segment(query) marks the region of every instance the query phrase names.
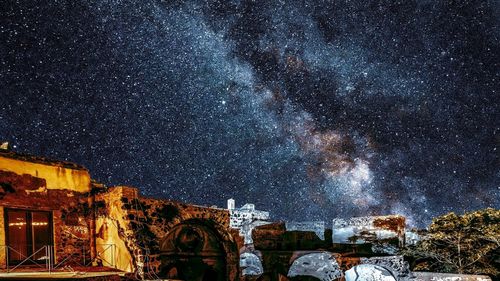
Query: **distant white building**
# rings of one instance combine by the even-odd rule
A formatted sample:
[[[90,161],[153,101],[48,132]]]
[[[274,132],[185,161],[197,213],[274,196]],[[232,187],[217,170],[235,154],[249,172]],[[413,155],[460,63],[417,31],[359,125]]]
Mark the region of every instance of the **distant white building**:
[[[240,235],[245,237],[245,244],[252,244],[253,242],[251,235],[254,228],[261,225],[270,224],[270,217],[269,212],[256,210],[254,204],[246,204],[240,208],[235,208],[235,200],[231,198],[227,200],[227,206],[230,213],[230,228],[240,229]]]

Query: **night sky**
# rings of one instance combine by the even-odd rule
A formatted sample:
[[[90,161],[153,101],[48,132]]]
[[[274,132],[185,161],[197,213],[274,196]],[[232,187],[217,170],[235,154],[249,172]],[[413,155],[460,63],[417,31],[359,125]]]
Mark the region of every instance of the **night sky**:
[[[289,1],[267,0],[215,1],[69,1],[1,1],[0,6],[0,140],[10,141],[16,151],[76,162],[88,168],[93,178],[108,185],[132,185],[140,188],[142,194],[199,204],[224,206],[227,199],[233,197],[239,206],[247,202],[255,203],[258,209],[270,211],[274,219],[329,221],[334,217],[399,213],[408,217],[410,225],[427,225],[432,217],[451,211],[460,212],[489,207],[500,208],[499,118],[500,6],[499,1],[361,0]]]

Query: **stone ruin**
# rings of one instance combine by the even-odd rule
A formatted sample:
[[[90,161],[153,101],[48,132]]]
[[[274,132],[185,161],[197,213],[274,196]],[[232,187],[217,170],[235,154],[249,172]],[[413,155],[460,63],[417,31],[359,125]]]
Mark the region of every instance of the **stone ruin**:
[[[92,180],[89,171],[77,164],[52,160],[41,157],[16,153],[7,149],[0,149],[0,218],[0,246],[8,250],[0,251],[0,273],[21,263],[25,257],[32,255],[33,259],[42,260],[53,270],[67,268],[78,268],[95,272],[99,268],[111,268],[141,279],[212,280],[374,280],[485,281],[490,279],[484,276],[449,275],[411,272],[402,257],[393,254],[408,241],[415,241],[419,237],[407,237],[404,216],[367,217],[309,222],[273,222],[268,212],[257,210],[252,203],[237,209],[233,199],[228,200],[228,208],[207,207],[141,196],[137,188],[125,186],[107,187]],[[42,248],[50,250],[43,255],[36,251]],[[38,243],[26,244],[28,236]]]

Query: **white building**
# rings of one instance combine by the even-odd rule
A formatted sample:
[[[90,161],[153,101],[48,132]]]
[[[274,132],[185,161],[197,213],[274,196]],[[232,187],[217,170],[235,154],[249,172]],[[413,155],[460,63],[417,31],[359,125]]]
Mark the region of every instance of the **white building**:
[[[254,228],[261,225],[270,224],[270,217],[269,212],[256,210],[254,204],[246,204],[240,208],[236,208],[234,199],[227,199],[228,208],[230,215],[230,228],[240,229],[240,235],[245,237],[245,244],[252,244],[253,242],[251,235]]]

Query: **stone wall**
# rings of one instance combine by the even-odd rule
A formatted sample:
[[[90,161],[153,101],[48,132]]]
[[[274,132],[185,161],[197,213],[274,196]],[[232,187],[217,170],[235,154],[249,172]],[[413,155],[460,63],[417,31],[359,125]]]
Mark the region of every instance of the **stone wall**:
[[[51,212],[52,216],[55,266],[76,265],[98,265],[112,267],[129,272],[136,272],[148,279],[156,279],[158,275],[175,275],[179,263],[192,259],[191,269],[200,270],[198,263],[208,269],[222,270],[223,274],[214,280],[286,280],[304,275],[326,280],[330,280],[344,274],[348,281],[347,272],[357,279],[362,271],[373,272],[383,269],[399,280],[434,281],[489,281],[489,277],[430,273],[411,273],[406,262],[392,251],[405,243],[405,218],[400,216],[367,217],[332,220],[332,229],[325,228],[324,222],[269,222],[269,213],[256,210],[252,203],[235,210],[233,201],[230,210],[192,205],[167,200],[141,197],[137,188],[122,186],[107,188],[91,184],[88,170],[71,163],[52,161],[42,158],[0,151],[0,218],[10,209]],[[4,220],[0,219],[0,246],[5,247],[6,239]],[[0,268],[6,268],[5,248],[0,248]],[[199,280],[188,276],[187,280]]]
[[[325,238],[325,222],[323,221],[318,221],[296,222],[288,222],[287,220],[286,225],[286,230],[289,231],[310,231],[315,232],[318,237],[322,240],[326,239]]]
[[[95,195],[95,199],[94,206],[96,222],[95,226],[96,232],[96,252],[97,258],[95,264],[104,266],[113,267],[128,272],[133,272],[136,268],[136,261],[134,258],[134,251],[137,251],[137,241],[134,240],[134,234],[131,229],[129,221],[127,217],[127,213],[123,205],[123,198],[131,196],[136,196],[136,191],[132,189],[128,189],[123,187],[114,187]]]
[[[401,216],[393,215],[391,216],[354,217],[349,219],[334,219],[332,226],[332,240],[334,244],[370,244],[374,253],[383,254],[397,254],[398,248],[403,246],[405,241],[405,218]]]
[[[277,280],[288,274],[292,277],[308,272],[314,277],[322,276],[321,280],[330,278],[361,264],[384,265],[391,265],[394,269],[395,276],[408,277],[410,272],[407,263],[399,256],[381,256],[372,249],[375,240],[368,243],[334,243],[332,239],[332,230],[323,228],[320,223],[303,223],[299,224],[279,222],[262,226],[254,229],[253,234],[254,248],[260,255],[265,278],[272,280]],[[377,224],[381,229],[381,224],[395,224],[395,243],[399,244],[398,234],[404,231],[404,226],[397,216],[395,222],[391,221],[392,217],[383,217],[382,222]],[[341,228],[346,226],[348,222],[344,225],[334,224],[333,227]],[[324,238],[319,236],[317,232],[324,232]],[[373,217],[368,225],[373,228]],[[382,242],[387,238],[382,237]]]
[[[293,230],[287,231],[285,222],[276,222],[268,225],[260,226],[254,229],[252,237],[253,235],[254,246],[256,250],[264,251],[290,251],[305,250],[328,249],[332,246],[330,239],[322,240],[314,230],[306,231]]]
[[[160,273],[162,268],[161,247],[162,240],[167,237],[172,229],[185,223],[196,223],[212,229],[216,238],[220,242],[225,254],[224,258],[228,280],[238,280],[238,268],[239,256],[238,249],[243,246],[243,241],[238,235],[238,230],[229,228],[229,210],[204,207],[163,200],[140,197],[136,188],[121,187],[94,189],[92,193],[83,193],[71,189],[51,189],[47,187],[47,179],[27,174],[20,174],[0,169],[0,214],[5,208],[35,211],[48,211],[52,214],[55,254],[55,265],[62,261],[67,265],[99,265],[111,267],[130,272],[138,270],[147,274]],[[5,228],[0,226],[0,243],[5,244]],[[0,251],[0,265],[6,266],[4,251]],[[41,163],[27,163],[30,167]]]
[[[255,204],[245,204],[242,208],[237,208],[229,209],[230,215],[230,226],[233,228],[240,228],[246,225],[256,221],[269,221],[270,217],[269,212],[263,211],[255,210]]]
[[[259,226],[265,225],[270,223],[270,216],[269,212],[263,211],[255,210],[255,205],[247,203],[240,208],[234,208],[235,203],[233,199],[228,199],[228,208],[230,215],[230,227],[239,230],[239,236],[243,238],[245,245],[249,245],[253,244],[252,235],[253,229]]]
[[[6,266],[6,253],[5,249],[6,241],[5,233],[4,214],[4,207],[2,206],[0,206],[0,268],[5,268]]]
[[[4,152],[0,151],[0,170],[12,172],[20,175],[24,174],[28,174],[34,177],[40,178],[45,180],[45,184],[44,188],[49,189],[58,189],[71,190],[84,193],[90,191],[90,176],[88,171],[84,168],[74,164],[63,162],[50,161],[43,158],[24,155],[11,152]]]
[[[97,223],[98,242],[112,243],[116,245],[118,269],[129,271],[138,270],[153,275],[162,273],[162,255],[161,247],[164,240],[175,227],[187,223],[194,223],[209,227],[215,231],[217,238],[221,243],[224,249],[227,269],[228,280],[238,280],[238,239],[234,239],[238,232],[229,228],[229,212],[224,209],[211,208],[180,203],[167,200],[144,198],[139,196],[137,189],[129,187],[113,187],[102,193],[96,195]],[[98,250],[105,250],[97,246]]]
[[[91,235],[92,231],[91,198],[87,194],[78,192],[71,190],[58,190],[47,189],[46,183],[45,179],[26,174],[21,175],[8,171],[0,170],[0,206],[3,212],[5,208],[19,209],[37,211],[48,211],[52,213],[53,219],[53,226],[55,253],[55,264],[61,261],[84,263],[84,259],[88,259],[91,254]],[[0,226],[0,240],[5,246],[5,228]],[[5,265],[5,255],[0,256],[0,264]]]

